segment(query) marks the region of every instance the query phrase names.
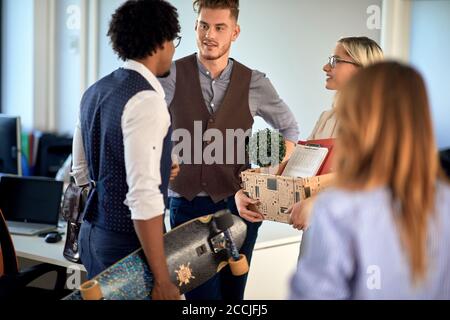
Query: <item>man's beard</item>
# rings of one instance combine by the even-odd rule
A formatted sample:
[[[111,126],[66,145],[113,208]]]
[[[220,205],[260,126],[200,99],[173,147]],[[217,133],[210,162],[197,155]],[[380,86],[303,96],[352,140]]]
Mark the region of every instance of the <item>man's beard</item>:
[[[167,72],[157,77],[161,78],[165,78],[169,77],[171,73],[170,68]]]
[[[206,50],[203,51],[203,54],[202,51],[201,49],[200,52],[202,56],[205,60],[210,60],[210,61],[219,59],[226,55],[229,51],[231,46],[231,41],[228,45],[221,48],[219,48],[219,50],[218,54],[214,55],[213,55],[206,53]],[[203,46],[203,43],[202,44]]]

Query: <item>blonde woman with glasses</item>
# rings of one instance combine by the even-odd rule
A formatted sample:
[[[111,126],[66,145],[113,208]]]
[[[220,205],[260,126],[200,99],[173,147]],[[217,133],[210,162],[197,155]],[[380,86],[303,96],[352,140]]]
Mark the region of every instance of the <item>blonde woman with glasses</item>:
[[[326,75],[326,89],[336,91],[335,101],[343,87],[360,69],[381,61],[384,59],[383,51],[375,41],[366,37],[347,37],[339,40],[335,48],[333,55],[329,58],[329,62],[322,68]],[[315,127],[308,140],[313,140],[335,138],[337,131],[337,124],[335,112],[335,107],[322,113]],[[300,230],[306,230],[309,225],[311,212],[314,201],[314,198],[310,198],[294,205],[289,211],[291,214],[291,222],[294,228]]]
[[[341,89],[347,82],[358,70],[362,68],[383,60],[384,56],[381,47],[373,40],[366,37],[347,37],[339,40],[335,48],[333,55],[329,57],[328,63],[324,65],[323,70],[326,74],[326,89],[334,91],[338,94]],[[337,130],[334,107],[331,110],[323,112],[308,140],[325,139],[336,137],[336,128]]]
[[[335,158],[337,177],[336,186],[319,195],[313,209],[313,219],[296,273],[292,280],[290,298],[295,299],[450,299],[450,198],[450,186],[445,179],[440,167],[425,84],[419,73],[410,67],[393,62],[387,62],[371,66],[354,76],[342,91],[336,105],[336,114],[339,125]]]

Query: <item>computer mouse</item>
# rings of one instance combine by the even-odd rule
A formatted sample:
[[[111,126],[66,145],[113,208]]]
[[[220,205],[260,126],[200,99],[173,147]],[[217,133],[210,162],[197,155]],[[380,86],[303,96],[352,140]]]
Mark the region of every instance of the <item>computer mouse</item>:
[[[48,233],[45,238],[45,242],[50,243],[56,243],[62,240],[62,237],[60,233],[56,232],[50,232],[52,233]]]

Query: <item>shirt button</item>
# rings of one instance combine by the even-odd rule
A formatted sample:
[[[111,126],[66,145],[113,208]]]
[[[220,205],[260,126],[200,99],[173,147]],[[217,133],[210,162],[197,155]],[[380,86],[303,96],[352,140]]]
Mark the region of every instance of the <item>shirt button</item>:
[[[211,107],[214,107],[216,105],[213,103],[211,103]]]
[[[202,184],[203,187],[206,187],[207,185],[206,181],[205,183],[204,181]]]
[[[213,86],[216,82],[217,81],[212,81]]]
[[[210,120],[209,118],[209,123],[211,123],[211,124],[215,122],[215,120],[211,118]]]

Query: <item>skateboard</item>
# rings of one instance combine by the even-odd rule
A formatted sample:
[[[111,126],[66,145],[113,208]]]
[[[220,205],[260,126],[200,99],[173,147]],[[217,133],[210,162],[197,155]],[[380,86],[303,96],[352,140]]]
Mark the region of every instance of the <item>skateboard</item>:
[[[245,256],[238,253],[243,244],[246,236],[246,224],[238,217],[226,211],[221,211],[215,214],[195,219],[177,227],[164,235],[165,251],[171,280],[179,289],[181,294],[188,292],[204,283],[211,278],[225,266],[229,265],[234,276],[240,276],[248,273],[248,263]],[[153,278],[142,249],[139,249],[107,269],[103,272],[81,286],[79,290],[75,291],[63,300],[151,300],[151,293],[153,286]]]

